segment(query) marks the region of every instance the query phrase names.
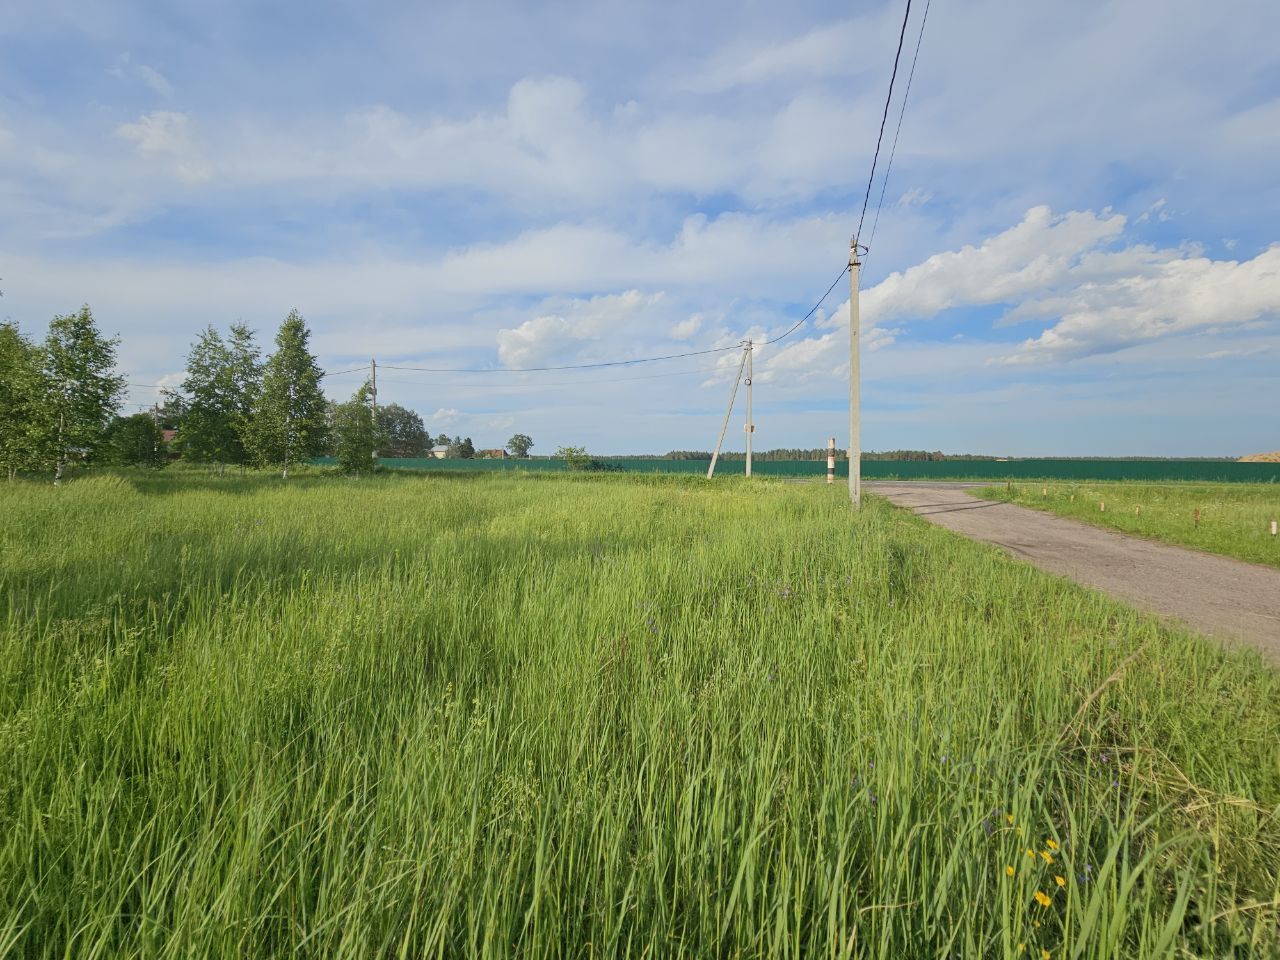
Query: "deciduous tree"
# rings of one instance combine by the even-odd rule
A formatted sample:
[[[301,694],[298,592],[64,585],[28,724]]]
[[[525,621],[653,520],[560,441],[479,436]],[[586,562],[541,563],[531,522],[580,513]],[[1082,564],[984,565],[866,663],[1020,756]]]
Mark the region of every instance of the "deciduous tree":
[[[323,374],[309,348],[309,332],[301,315],[294,309],[282,324],[275,340],[276,349],[265,364],[260,396],[249,425],[248,437],[253,458],[260,464],[279,465],[286,480],[290,464],[307,460],[323,452],[327,440],[326,403],[319,384]]]
[[[587,470],[591,464],[591,457],[584,447],[562,446],[556,451],[556,457],[564,460],[568,469],[574,471]]]
[[[260,399],[263,385],[264,369],[254,332],[245,325],[238,323],[231,325],[227,346],[230,353],[231,381],[232,386],[230,404],[232,422],[236,435],[239,458],[235,463],[244,464],[249,460],[249,437],[254,411]]]
[[[187,459],[225,464],[244,464],[248,457],[247,441],[255,403],[261,388],[262,370],[253,332],[243,325],[232,325],[230,339],[225,339],[210,325],[192,347],[187,359],[187,375],[181,387],[187,399],[179,437],[182,455]]]
[[[0,466],[11,481],[20,473],[39,469],[48,440],[45,407],[47,402],[48,384],[43,374],[43,360],[40,349],[24,338],[15,324],[0,324]]]
[[[467,459],[474,458],[475,454],[475,449],[471,438],[467,437],[465,438],[454,438],[449,445],[447,456],[451,458],[460,458]]]
[[[375,466],[374,451],[384,446],[371,408],[372,388],[367,380],[348,402],[335,406],[333,417],[335,452],[339,467],[346,473],[363,474],[372,472]]]
[[[98,329],[86,304],[78,313],[55,317],[50,325],[44,348],[44,373],[49,385],[48,400],[45,411],[52,458],[55,465],[54,484],[59,484],[71,456],[89,457],[102,440],[105,428],[119,406],[124,390],[124,378],[115,373],[117,338],[105,338]]]
[[[507,442],[506,447],[509,452],[515,457],[524,458],[529,455],[529,451],[534,444],[533,440],[527,435],[521,433],[517,433]]]
[[[414,411],[394,403],[378,407],[377,417],[378,425],[382,438],[378,451],[387,457],[408,458],[424,457],[430,453],[432,439],[426,430],[421,416]]]
[[[155,413],[139,413],[131,416],[115,418],[107,428],[100,451],[100,458],[105,462],[113,465],[163,467],[166,461],[166,453],[162,440],[162,433]]]

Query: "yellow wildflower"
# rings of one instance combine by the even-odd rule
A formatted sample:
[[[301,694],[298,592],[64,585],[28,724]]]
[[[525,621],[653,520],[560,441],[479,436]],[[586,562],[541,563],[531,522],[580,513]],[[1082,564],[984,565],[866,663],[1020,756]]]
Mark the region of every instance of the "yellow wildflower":
[[[1014,821],[1014,816],[1011,814],[1007,814],[1006,819],[1009,825],[1013,825]]]
[[[1048,950],[1042,949],[1042,960],[1051,960],[1051,955]]]
[[[1034,895],[1034,898],[1039,905],[1046,908],[1051,902],[1051,898],[1042,891],[1037,890]]]
[[[1035,854],[1034,850],[1030,849],[1026,849],[1026,855],[1031,858],[1034,858]]]
[[[1050,853],[1051,852],[1047,851],[1041,851],[1040,855],[1046,863],[1053,863],[1054,859]]]
[[[1051,850],[1056,851],[1059,849],[1059,845],[1051,838],[1046,840],[1046,846]]]
[[[1025,952],[1026,947],[1024,943],[1018,943],[1018,952],[1020,953]]]
[[[1059,888],[1065,887],[1066,883],[1065,878],[1059,875],[1055,875],[1054,879]]]
[[[1005,871],[1006,875],[1010,877],[1014,876],[1015,871],[1012,866],[1006,866]]]

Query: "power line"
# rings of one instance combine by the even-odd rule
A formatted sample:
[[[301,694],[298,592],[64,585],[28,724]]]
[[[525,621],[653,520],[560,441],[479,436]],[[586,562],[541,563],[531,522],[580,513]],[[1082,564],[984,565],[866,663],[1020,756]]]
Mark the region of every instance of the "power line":
[[[713,347],[651,357],[637,357],[632,360],[611,360],[595,362],[591,364],[565,364],[556,366],[502,367],[448,367],[381,365],[384,370],[400,370],[422,374],[538,374],[566,370],[599,370],[605,367],[634,366],[690,357],[703,357],[719,353],[726,353],[740,348],[742,344],[736,343],[726,347]],[[787,338],[801,328],[827,299],[850,268],[844,266],[808,312],[782,333],[759,344],[763,348]],[[357,366],[350,369],[326,371],[320,375],[322,379],[366,372],[369,367]],[[701,370],[686,370],[652,376],[638,376],[622,380],[651,380],[671,376],[699,375]],[[132,383],[127,387],[145,387],[167,389],[164,384]],[[617,383],[617,378],[606,380],[589,380],[584,383]],[[384,383],[410,383],[410,381],[384,380]],[[564,387],[576,385],[567,380]]]
[[[564,365],[523,368],[507,368],[503,367],[483,368],[434,368],[390,365],[384,364],[384,369],[436,373],[458,373],[475,374],[548,372],[581,369],[594,369],[635,365],[719,353],[738,349],[737,345],[707,349],[666,355],[623,360]]]
[[[501,392],[521,392],[546,388],[588,386],[606,386],[619,383],[665,379],[681,377],[706,376],[711,372],[705,369],[690,369],[663,373],[629,377],[613,377],[606,379],[594,379],[570,381],[536,381],[485,387],[486,393]],[[423,385],[424,380],[390,379],[380,377],[380,383],[389,383],[403,385]],[[434,386],[461,386],[456,382],[441,384],[437,381],[429,381]],[[380,364],[380,369],[387,369],[386,365]]]
[[[930,7],[932,0],[927,0],[921,22],[910,71],[900,108],[900,112],[891,151],[882,182],[882,188],[873,222],[872,229],[867,246],[868,252],[873,242],[885,195],[888,179],[891,171],[905,111],[911,88],[919,52]]]
[[[126,386],[139,388],[172,389],[178,385],[174,384],[162,384],[140,383],[126,382]],[[332,377],[355,372],[363,372],[368,370],[367,366],[347,370],[332,372],[325,372],[321,374],[321,378]]]
[[[759,345],[764,346],[779,342],[789,336],[801,326],[818,310],[848,271],[848,267],[846,264],[835,278],[820,299],[812,306],[808,312],[789,329],[777,337],[764,341]]]
[[[911,0],[907,0],[905,12],[899,38],[888,92],[883,113],[867,187],[864,197],[864,202],[854,238],[855,247],[859,242],[875,174],[877,164],[897,73],[911,7]]]

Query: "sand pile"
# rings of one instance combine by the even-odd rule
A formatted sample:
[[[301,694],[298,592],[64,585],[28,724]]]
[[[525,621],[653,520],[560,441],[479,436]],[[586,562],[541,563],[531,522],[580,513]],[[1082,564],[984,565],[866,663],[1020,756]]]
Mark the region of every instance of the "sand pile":
[[[1257,462],[1280,463],[1280,450],[1275,452],[1254,454],[1241,457],[1239,462]]]

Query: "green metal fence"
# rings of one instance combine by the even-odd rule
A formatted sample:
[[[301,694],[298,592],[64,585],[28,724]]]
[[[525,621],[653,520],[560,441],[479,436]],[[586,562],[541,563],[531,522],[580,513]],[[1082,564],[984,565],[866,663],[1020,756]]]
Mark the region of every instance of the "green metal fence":
[[[1004,461],[863,461],[863,478],[913,480],[925,479],[978,480],[1115,480],[1280,483],[1280,463],[1244,463],[1229,461],[1019,459]],[[428,471],[564,471],[564,461],[548,458],[512,459],[407,459],[385,458],[379,462],[386,467]],[[597,458],[600,463],[625,472],[706,473],[707,461],[652,460]],[[766,476],[825,476],[826,459],[795,461],[754,461],[753,473]],[[721,460],[717,467],[717,474],[742,474],[742,460]],[[847,476],[847,462],[836,463],[838,476]],[[333,458],[319,458],[316,463],[333,464]]]

